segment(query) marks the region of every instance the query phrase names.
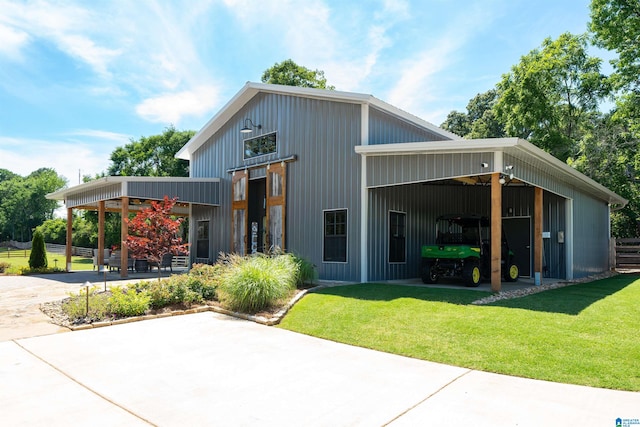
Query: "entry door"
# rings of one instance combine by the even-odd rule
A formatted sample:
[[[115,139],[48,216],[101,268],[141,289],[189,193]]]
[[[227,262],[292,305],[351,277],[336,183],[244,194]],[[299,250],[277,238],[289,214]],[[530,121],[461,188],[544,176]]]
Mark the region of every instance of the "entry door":
[[[232,252],[245,255],[247,247],[247,223],[248,201],[248,173],[245,171],[235,171],[232,177]]]
[[[266,209],[268,229],[266,246],[270,250],[285,250],[285,223],[286,201],[286,163],[284,163],[270,164],[267,168],[267,188]]]
[[[514,260],[519,269],[521,277],[531,277],[531,218],[527,217],[519,217],[513,218],[507,217],[503,219],[503,226],[505,235],[509,244],[510,249],[514,252]]]

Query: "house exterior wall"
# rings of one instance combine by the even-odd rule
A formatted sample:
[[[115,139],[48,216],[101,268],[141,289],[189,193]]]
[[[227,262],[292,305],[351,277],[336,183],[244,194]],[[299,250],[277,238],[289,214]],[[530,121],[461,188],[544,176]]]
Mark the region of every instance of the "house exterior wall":
[[[609,207],[604,202],[596,200],[582,193],[576,191],[573,195],[573,263],[574,279],[606,271],[610,268],[609,263],[609,242],[610,238],[609,223]]]
[[[415,142],[428,141],[445,140],[446,138],[427,129],[419,128],[412,124],[398,118],[390,115],[376,108],[371,107],[369,110],[369,145],[385,144],[403,142]]]

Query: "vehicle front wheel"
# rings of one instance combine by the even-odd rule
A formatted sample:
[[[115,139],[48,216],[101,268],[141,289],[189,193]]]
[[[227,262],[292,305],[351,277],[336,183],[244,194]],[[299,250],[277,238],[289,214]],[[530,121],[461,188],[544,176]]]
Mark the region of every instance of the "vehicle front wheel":
[[[432,284],[437,283],[439,277],[438,276],[433,267],[433,263],[429,262],[428,263],[424,263],[422,269],[422,279],[423,283],[428,284]]]
[[[478,287],[481,281],[481,272],[478,261],[474,260],[470,260],[465,263],[463,270],[463,278],[467,287]]]

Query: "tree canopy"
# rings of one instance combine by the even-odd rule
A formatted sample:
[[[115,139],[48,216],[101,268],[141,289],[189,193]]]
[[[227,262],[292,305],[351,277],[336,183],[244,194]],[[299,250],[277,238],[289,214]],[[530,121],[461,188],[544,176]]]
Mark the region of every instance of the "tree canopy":
[[[164,130],[162,134],[139,138],[122,147],[117,147],[110,156],[111,163],[108,169],[108,175],[137,176],[165,176],[188,177],[188,161],[175,158],[175,154],[184,146],[195,133],[195,131],[177,131],[172,125]]]
[[[264,71],[260,80],[264,83],[313,88],[335,90],[334,86],[327,85],[327,81],[324,75],[324,71],[318,70],[312,70],[297,64],[292,59],[288,59],[276,64]]]

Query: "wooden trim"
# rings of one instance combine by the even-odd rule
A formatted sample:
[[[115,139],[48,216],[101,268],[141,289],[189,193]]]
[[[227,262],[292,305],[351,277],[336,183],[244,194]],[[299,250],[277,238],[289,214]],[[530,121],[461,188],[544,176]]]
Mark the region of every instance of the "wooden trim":
[[[67,216],[66,239],[66,246],[65,250],[66,260],[66,271],[69,272],[71,271],[72,259],[72,238],[73,208],[67,208]]]
[[[232,178],[232,201],[231,224],[231,246],[232,252],[238,252],[235,243],[234,226],[235,228],[234,219],[234,214],[236,210],[244,210],[245,213],[244,218],[244,223],[242,226],[244,230],[244,249],[240,255],[244,255],[247,253],[248,239],[248,234],[247,223],[248,219],[249,175],[245,169],[241,171],[234,171]],[[244,190],[244,198],[241,200],[235,200],[236,183],[244,178],[245,179]]]
[[[120,266],[121,264],[120,271],[121,278],[125,278],[128,277],[128,249],[125,243],[127,241],[128,233],[128,226],[127,221],[129,214],[129,197],[124,196],[126,197],[122,197],[121,222],[121,249],[120,253],[121,259]]]
[[[282,228],[280,238],[282,242],[280,249],[285,250],[286,242],[285,237],[286,226],[285,228],[286,220],[286,163],[282,162],[277,164],[272,164],[267,167],[266,196],[266,208],[268,245],[270,250],[273,241],[273,237],[270,232],[272,219],[270,213],[270,207],[281,205],[282,207]],[[280,175],[282,187],[280,196],[269,196],[272,189],[272,174]]]
[[[96,264],[98,272],[104,269],[105,230],[105,201],[98,201],[98,248],[96,256]]]
[[[539,187],[535,187],[534,198],[534,278],[538,272],[539,276],[540,284],[542,284],[543,271],[543,239],[542,235],[543,231],[543,189]]]
[[[491,290],[498,293],[501,289],[501,255],[502,233],[502,185],[499,181],[500,177],[500,173],[493,173],[491,177]]]

